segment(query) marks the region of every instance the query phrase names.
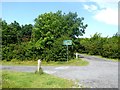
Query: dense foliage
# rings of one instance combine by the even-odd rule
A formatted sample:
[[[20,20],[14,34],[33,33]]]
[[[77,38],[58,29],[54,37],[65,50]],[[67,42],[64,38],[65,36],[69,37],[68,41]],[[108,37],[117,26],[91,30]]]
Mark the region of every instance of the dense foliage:
[[[90,38],[88,38],[80,39],[80,46],[83,47],[79,49],[80,54],[81,53],[85,53],[93,55],[98,55],[109,58],[119,58],[120,56],[119,57],[119,53],[120,49],[119,51],[119,45],[118,47],[120,38],[118,34],[114,35],[112,36],[114,37],[111,37],[107,38],[109,37],[104,37],[104,38],[100,36],[102,35],[97,33],[95,34]]]
[[[63,40],[71,40],[73,41],[73,45],[71,46],[69,46],[69,56],[68,58],[70,59],[74,57],[74,51],[75,53],[77,48],[76,45],[79,44],[75,42],[80,39],[76,38],[80,35],[83,35],[87,26],[87,23],[85,26],[83,23],[84,18],[79,18],[76,13],[69,12],[68,14],[62,14],[62,12],[61,11],[57,11],[56,13],[51,12],[49,13],[45,13],[38,16],[35,20],[35,24],[34,25],[28,24],[20,26],[18,22],[14,21],[13,23],[9,24],[5,23],[7,22],[3,20],[3,22],[1,19],[2,27],[2,39],[3,37],[2,44],[2,59],[5,60],[15,60],[13,59],[22,60],[36,60],[39,58],[43,60],[50,61],[50,60],[55,61],[66,61],[66,46],[63,45]]]
[[[60,11],[58,11],[55,13],[51,12],[42,14],[37,17],[34,21],[35,21],[35,24],[33,25],[31,24],[21,25],[17,22],[15,21],[9,24],[4,20],[0,19],[0,23],[2,27],[2,60],[8,60],[6,61],[17,60],[36,60],[41,59],[47,61],[66,61],[67,59],[66,47],[67,46],[63,45],[63,40],[72,40],[72,45],[68,47],[69,51],[69,55],[68,59],[70,60],[70,59],[74,58],[75,55],[74,54],[75,52],[91,54],[92,55],[100,55],[104,57],[113,58],[119,58],[119,51],[118,45],[120,37],[117,34],[112,37],[101,37],[101,34],[96,33],[90,38],[78,38],[79,36],[84,34],[87,26],[87,23],[85,26],[83,23],[84,18],[83,17],[79,18],[76,13],[69,12],[68,14],[64,14]]]

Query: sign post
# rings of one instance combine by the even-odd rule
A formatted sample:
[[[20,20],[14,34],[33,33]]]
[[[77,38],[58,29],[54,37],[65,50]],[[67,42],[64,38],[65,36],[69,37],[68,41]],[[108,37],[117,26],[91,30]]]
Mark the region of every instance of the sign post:
[[[66,45],[67,47],[67,63],[68,61],[68,45]]]
[[[63,45],[66,45],[67,49],[67,63],[68,61],[68,45],[72,45],[72,40],[64,40],[63,43]]]

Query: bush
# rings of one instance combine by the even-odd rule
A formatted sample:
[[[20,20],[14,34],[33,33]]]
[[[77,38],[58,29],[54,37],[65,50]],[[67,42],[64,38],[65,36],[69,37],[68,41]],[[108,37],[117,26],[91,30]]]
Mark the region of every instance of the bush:
[[[101,34],[96,34],[98,33],[95,34],[90,38],[81,39],[80,41],[80,45],[82,46],[79,46],[83,48],[79,49],[80,53],[87,53],[93,55],[100,55],[104,57],[111,58],[119,58],[118,50],[119,52],[118,48],[119,49],[118,47],[119,43],[118,45],[118,40],[120,37],[119,36],[115,36],[111,37],[110,38],[106,37],[105,38],[101,37]]]
[[[52,47],[50,49],[46,49],[43,51],[42,58],[46,60],[47,62],[50,61],[66,61],[67,59],[67,51],[66,53],[67,49],[65,45],[63,45],[63,40],[65,40],[69,39],[69,38],[65,36],[60,38],[59,38],[54,42]],[[73,57],[73,55],[74,51],[73,53],[71,47],[73,46],[70,46],[68,47],[69,51],[68,49],[69,53],[68,51],[69,55],[68,59],[74,58]]]

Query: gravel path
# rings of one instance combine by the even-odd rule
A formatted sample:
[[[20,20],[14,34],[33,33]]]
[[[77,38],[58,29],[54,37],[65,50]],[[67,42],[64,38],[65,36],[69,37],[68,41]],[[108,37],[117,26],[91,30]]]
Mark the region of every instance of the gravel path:
[[[42,67],[44,71],[44,72],[60,77],[69,79],[76,80],[80,83],[78,84],[85,86],[89,88],[118,88],[118,62],[108,61],[107,59],[107,61],[103,59],[93,56],[87,56],[81,55],[82,58],[90,62],[91,63],[87,66],[80,66],[82,67],[78,66],[42,66]],[[35,72],[36,69],[37,71],[37,67],[35,66],[0,66],[0,69],[7,70],[12,70],[26,72]]]

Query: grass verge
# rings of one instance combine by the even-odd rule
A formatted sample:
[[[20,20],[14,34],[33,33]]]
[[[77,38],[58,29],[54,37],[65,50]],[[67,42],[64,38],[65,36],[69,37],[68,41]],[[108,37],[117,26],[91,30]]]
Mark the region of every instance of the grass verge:
[[[66,88],[77,87],[74,82],[66,79],[64,79],[57,77],[47,74],[45,74],[45,73],[41,75],[33,73],[20,72],[10,71],[2,71],[2,88]]]
[[[42,61],[42,66],[65,66],[63,65],[68,66],[85,66],[89,64],[89,62],[81,59],[71,59],[73,60],[69,60],[68,62],[64,61],[66,62],[59,62],[61,61],[57,62],[59,61],[56,62],[52,61],[48,62]],[[18,60],[14,61],[8,61],[2,60],[4,61],[0,61],[0,64],[5,65],[29,65],[33,66],[37,65],[37,61],[16,61]]]
[[[93,55],[87,54],[83,54],[79,53],[82,55],[87,56],[92,56],[100,58],[107,60],[110,60],[116,62],[120,62],[120,60],[116,59],[108,58],[103,57],[99,55]]]
[[[0,70],[0,90],[2,89],[2,70]]]

